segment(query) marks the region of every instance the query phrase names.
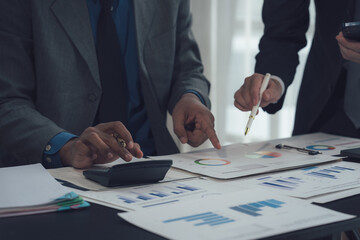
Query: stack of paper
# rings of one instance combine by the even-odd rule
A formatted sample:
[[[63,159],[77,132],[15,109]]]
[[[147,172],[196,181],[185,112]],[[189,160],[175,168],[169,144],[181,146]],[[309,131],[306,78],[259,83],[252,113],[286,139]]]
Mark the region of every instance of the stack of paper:
[[[228,181],[227,184],[237,187],[262,188],[278,193],[294,197],[306,199],[317,196],[356,188],[360,188],[360,163],[346,162],[341,161],[341,162],[332,163],[309,167],[293,170],[263,175]]]
[[[205,199],[175,203],[171,205],[162,206],[118,214],[121,218],[135,225],[164,237],[172,239],[245,239],[256,239],[335,222],[353,218],[354,216],[337,212],[314,205],[306,201],[276,194],[260,189],[253,189],[249,190],[241,191],[220,195]]]
[[[29,165],[16,167],[0,168],[0,187],[1,195],[0,202],[0,217],[4,217],[24,215],[41,213],[59,211],[87,207],[90,205],[76,194],[69,191],[55,180],[42,166],[41,164],[35,164],[33,165]]]

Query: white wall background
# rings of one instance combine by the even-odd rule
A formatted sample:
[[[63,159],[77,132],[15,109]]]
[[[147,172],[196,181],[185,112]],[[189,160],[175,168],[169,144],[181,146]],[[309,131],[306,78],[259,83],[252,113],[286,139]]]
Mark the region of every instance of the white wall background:
[[[275,115],[269,115],[261,110],[256,118],[248,135],[244,138],[244,130],[249,114],[239,111],[233,104],[233,96],[236,90],[242,85],[245,78],[254,73],[255,57],[258,51],[258,43],[263,31],[263,25],[261,17],[261,11],[263,0],[191,0],[191,10],[193,14],[193,31],[200,48],[202,60],[205,67],[205,74],[212,85],[211,91],[212,111],[216,119],[215,126],[222,145],[238,142],[251,142],[291,136],[297,96],[306,57],[309,50],[309,43],[300,53],[300,62],[294,82],[288,90],[283,109]],[[308,40],[313,37],[314,15],[314,6],[311,4],[311,24],[308,33]],[[200,147],[203,148],[211,147],[209,140]],[[182,146],[182,151],[189,151],[193,149],[187,146]]]

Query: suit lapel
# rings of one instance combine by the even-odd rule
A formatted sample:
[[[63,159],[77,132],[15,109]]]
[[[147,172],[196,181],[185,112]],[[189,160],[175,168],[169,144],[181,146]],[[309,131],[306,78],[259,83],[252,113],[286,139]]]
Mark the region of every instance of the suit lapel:
[[[159,1],[155,0],[151,1],[147,0],[148,1],[140,0],[133,0],[134,12],[135,24],[136,28],[137,42],[138,52],[140,59],[140,61],[142,61],[143,51],[144,45],[147,38],[151,29],[152,22]]]
[[[59,0],[55,0],[54,4],[52,5],[52,9],[58,20],[64,28],[70,38],[86,62],[93,77],[99,87],[101,86],[99,74],[98,70],[98,66],[95,45],[87,9],[86,1],[73,0],[67,1]]]
[[[154,136],[157,153],[161,155],[175,153],[179,151],[173,140],[166,127],[166,116],[160,110],[157,98],[152,84],[151,84],[143,57],[144,45],[150,34],[151,28],[158,4],[159,4],[159,0],[133,0],[135,22],[137,39],[139,71],[140,79],[142,88],[142,92],[145,104],[147,105],[147,110],[151,128]]]

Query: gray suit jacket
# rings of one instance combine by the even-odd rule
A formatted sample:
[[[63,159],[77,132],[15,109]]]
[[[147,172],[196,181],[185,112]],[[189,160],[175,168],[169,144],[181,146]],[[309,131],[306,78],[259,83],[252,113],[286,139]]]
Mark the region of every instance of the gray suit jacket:
[[[76,134],[81,134],[83,130],[92,125],[98,106],[102,91],[99,76],[95,46],[85,0],[1,0],[0,6],[0,166],[5,166],[41,162],[44,148],[50,139],[59,132],[66,131]],[[184,91],[191,89],[198,91],[205,100],[208,107],[210,107],[208,96],[210,84],[202,74],[203,70],[197,46],[191,31],[191,15],[189,11],[189,0],[134,0],[134,7],[138,52],[139,71],[141,87],[158,154],[169,154],[179,151],[166,128],[166,111],[171,112]]]

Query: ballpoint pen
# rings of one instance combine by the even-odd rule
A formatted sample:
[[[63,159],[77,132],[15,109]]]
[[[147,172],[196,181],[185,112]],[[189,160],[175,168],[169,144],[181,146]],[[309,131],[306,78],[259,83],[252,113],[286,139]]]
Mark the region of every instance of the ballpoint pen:
[[[246,136],[251,126],[253,121],[255,118],[257,112],[260,105],[263,93],[267,87],[271,76],[271,74],[267,73],[264,78],[262,84],[260,88],[260,98],[257,105],[253,106],[251,113],[249,117],[249,119],[246,126],[245,132],[245,136]]]

